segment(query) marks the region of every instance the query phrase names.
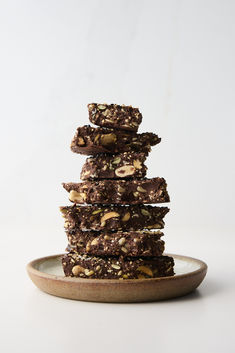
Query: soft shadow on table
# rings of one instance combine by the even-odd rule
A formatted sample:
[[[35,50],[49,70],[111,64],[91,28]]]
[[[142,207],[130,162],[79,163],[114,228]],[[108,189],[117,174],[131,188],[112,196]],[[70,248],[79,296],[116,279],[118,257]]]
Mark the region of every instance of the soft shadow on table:
[[[159,301],[159,303],[166,302],[173,302],[190,301],[194,301],[201,298],[202,296],[203,298],[203,296],[200,291],[200,290],[197,289],[192,292],[186,295],[176,298],[174,298],[166,300]]]

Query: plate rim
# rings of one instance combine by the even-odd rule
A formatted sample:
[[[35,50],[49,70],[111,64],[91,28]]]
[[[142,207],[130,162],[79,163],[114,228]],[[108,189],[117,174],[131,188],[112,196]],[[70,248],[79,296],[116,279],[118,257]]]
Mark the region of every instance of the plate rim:
[[[126,279],[122,281],[118,279],[92,279],[84,278],[68,277],[57,275],[50,274],[39,270],[35,268],[35,265],[54,258],[62,257],[66,253],[61,253],[63,254],[58,254],[46,256],[35,259],[31,261],[26,265],[26,269],[28,273],[42,278],[54,280],[58,281],[62,281],[74,283],[80,283],[85,281],[85,283],[90,284],[99,282],[100,284],[104,283],[105,284],[109,283],[112,284],[121,284],[119,285],[130,283],[134,284],[135,283],[139,283],[148,281],[148,282],[152,281],[157,282],[162,281],[177,280],[182,279],[196,275],[203,272],[207,273],[208,265],[203,261],[199,259],[192,257],[183,255],[173,254],[169,254],[167,253],[163,255],[169,256],[180,259],[181,258],[187,259],[191,261],[197,262],[199,265],[199,269],[185,273],[172,276],[154,278],[134,279]]]

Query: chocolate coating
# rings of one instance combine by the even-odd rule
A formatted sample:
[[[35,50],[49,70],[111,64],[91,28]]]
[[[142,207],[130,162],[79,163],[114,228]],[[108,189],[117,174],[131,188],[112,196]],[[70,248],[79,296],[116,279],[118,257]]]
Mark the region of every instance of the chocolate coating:
[[[63,187],[70,193],[69,197],[70,201],[79,204],[120,204],[124,205],[128,204],[132,205],[139,204],[162,203],[170,201],[169,196],[166,189],[167,185],[164,178],[155,178],[149,179],[130,180],[112,180],[88,181],[81,183],[63,183]]]
[[[104,231],[100,232],[94,231],[89,231],[85,232],[78,230],[67,230],[68,244],[68,249],[76,252],[80,254],[88,254],[98,256],[117,256],[121,255],[125,257],[128,256],[161,256],[164,250],[164,241],[159,239],[163,236],[163,233],[159,231],[150,231],[110,232]]]
[[[85,163],[83,166],[82,171],[80,176],[82,180],[106,179],[135,178],[141,178],[145,177],[147,168],[144,164],[146,158],[146,154],[142,153],[133,153],[126,152],[116,155],[102,154],[87,158]]]
[[[131,230],[154,229],[159,229],[164,228],[164,224],[163,217],[169,212],[169,208],[165,207],[149,206],[140,205],[132,206],[78,206],[75,205],[71,206],[59,207],[65,219],[65,229],[95,230],[113,230],[120,230],[127,231]]]
[[[108,279],[132,279],[153,278],[169,276],[173,276],[174,272],[173,268],[174,264],[173,258],[168,256],[150,257],[142,257],[137,258],[133,257],[95,257],[87,255],[80,255],[75,252],[71,252],[63,256],[62,261],[62,265],[66,276],[85,278]]]
[[[104,127],[126,130],[137,132],[139,126],[142,120],[142,114],[140,113],[138,108],[134,108],[131,106],[120,105],[114,104],[102,104],[93,103],[89,104],[88,103],[89,118],[92,123],[99,126]]]
[[[125,152],[140,152],[147,153],[151,150],[151,146],[158,144],[161,140],[156,134],[152,133],[147,133],[137,134],[133,132],[103,128],[102,127],[94,128],[88,125],[78,128],[74,137],[71,143],[71,149],[73,152],[88,155],[95,155],[101,153],[109,153],[113,154]]]

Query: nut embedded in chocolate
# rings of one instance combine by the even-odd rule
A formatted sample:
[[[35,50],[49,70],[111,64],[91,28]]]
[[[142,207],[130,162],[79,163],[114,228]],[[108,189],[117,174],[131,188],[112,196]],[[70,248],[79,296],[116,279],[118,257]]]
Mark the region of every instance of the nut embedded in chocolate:
[[[71,149],[73,152],[88,155],[95,155],[101,153],[109,153],[113,154],[127,152],[140,152],[147,153],[151,150],[151,146],[158,144],[162,140],[156,134],[152,133],[147,133],[137,134],[137,133],[120,130],[109,129],[100,127],[94,128],[88,125],[78,128],[74,137],[71,144]]]
[[[141,256],[161,256],[164,250],[164,241],[160,239],[164,234],[159,231],[149,231],[109,232],[103,231],[101,232],[93,231],[69,230],[66,231],[68,239],[68,249],[75,251],[80,254],[88,254],[96,256],[130,256],[134,257]]]
[[[138,128],[142,120],[142,116],[138,109],[123,105],[90,103],[88,106],[90,122],[100,126],[96,128],[87,125],[78,128],[71,144],[72,152],[93,156],[86,160],[81,173],[82,183],[63,183],[64,188],[69,192],[69,198],[75,205],[60,208],[65,221],[65,229],[69,242],[67,250],[69,253],[63,256],[62,262],[65,275],[79,278],[128,279],[134,279],[151,278],[174,275],[174,259],[163,255],[164,248],[163,233],[149,230],[165,228],[163,219],[170,209],[166,207],[149,206],[143,204],[169,202],[169,196],[167,190],[167,185],[164,178],[145,178],[147,168],[144,163],[147,155],[151,151],[151,147],[159,143],[161,139],[153,133],[147,133],[137,134]],[[82,204],[90,204],[93,206],[86,206]]]
[[[81,255],[75,252],[70,252],[62,257],[62,263],[64,271],[66,276],[85,278],[108,279],[131,279],[154,278],[160,277],[173,276],[174,272],[173,268],[174,264],[174,259],[168,256],[148,257],[108,257],[98,257],[86,255]]]
[[[163,207],[139,205],[127,206],[106,206],[102,205],[98,206],[71,206],[59,207],[65,220],[65,230],[103,230],[107,231],[110,230],[114,231],[121,230],[126,231],[148,229],[160,229],[164,228],[164,224],[163,217],[169,212],[169,208]]]
[[[167,185],[165,179],[157,177],[159,178],[128,180],[107,180],[105,179],[97,181],[88,181],[81,183],[63,183],[63,187],[70,193],[69,196],[70,201],[79,204],[120,204],[124,205],[129,204],[144,204],[169,202],[170,200],[167,191]]]
[[[94,157],[88,157],[82,169],[81,176],[81,180],[107,179],[132,178],[141,178],[145,177],[147,168],[144,163],[146,159],[146,154],[142,153],[130,153],[127,152],[117,155],[101,154]]]
[[[104,104],[90,103],[89,105],[88,103],[89,118],[92,123],[99,126],[104,127],[126,130],[137,132],[138,128],[141,123],[142,119],[142,114],[140,113],[138,108],[134,108],[131,106],[120,105],[114,104]]]

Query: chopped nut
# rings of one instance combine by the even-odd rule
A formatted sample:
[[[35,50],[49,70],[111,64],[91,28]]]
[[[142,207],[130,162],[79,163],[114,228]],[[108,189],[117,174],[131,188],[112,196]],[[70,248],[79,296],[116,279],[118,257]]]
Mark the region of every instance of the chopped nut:
[[[145,279],[145,276],[141,274],[139,274],[138,277],[138,279]]]
[[[116,135],[114,133],[111,133],[107,134],[101,135],[101,144],[105,146],[111,144],[115,143],[117,139]]]
[[[141,209],[141,213],[145,216],[150,216],[149,210],[148,212],[146,209]]]
[[[110,111],[111,110],[107,109],[103,112],[103,114],[105,117],[110,115]],[[113,123],[113,121],[108,119],[106,119],[105,122],[108,122]]]
[[[159,223],[160,224],[157,224],[146,226],[147,229],[159,229],[163,228],[163,225]]]
[[[64,216],[65,215],[69,212],[68,211],[66,208],[61,207],[60,210],[61,211],[63,218]]]
[[[72,272],[74,276],[76,276],[81,273],[84,272],[84,268],[79,265],[75,265],[72,269]]]
[[[128,251],[125,247],[121,247],[121,250],[125,253],[129,252]]]
[[[121,216],[116,212],[112,211],[113,212],[109,212],[105,214],[101,217],[101,224],[107,220],[111,218],[117,217]]]
[[[126,213],[125,214],[122,218],[122,222],[123,220],[124,222],[129,220],[130,218],[130,213],[128,212]]]
[[[77,141],[77,145],[80,146],[84,146],[85,144],[85,142],[83,138],[82,137],[78,137]]]
[[[139,193],[137,192],[133,192],[134,197],[138,197],[139,195]]]
[[[153,277],[153,273],[151,269],[149,267],[145,266],[139,266],[137,269],[137,270],[146,274],[151,277]]]
[[[94,274],[94,271],[93,270],[85,269],[85,274],[86,276],[90,276]]]
[[[137,169],[141,169],[142,165],[140,161],[137,159],[138,160],[134,160],[133,163],[134,167]]]
[[[124,188],[119,185],[118,186],[118,192],[123,193],[125,192],[125,188]]]
[[[119,265],[113,264],[111,266],[112,268],[120,270],[121,267]]]
[[[134,167],[131,165],[127,165],[120,167],[115,170],[115,174],[120,177],[124,177],[128,176],[133,175],[135,171],[135,167]]]
[[[69,228],[70,224],[68,221],[65,221],[64,226],[65,228]]]
[[[121,238],[120,238],[118,242],[119,244],[120,245],[124,245],[126,241],[127,240],[123,237]]]
[[[100,105],[102,104],[98,105],[98,108],[101,110],[105,110],[106,108],[106,106],[104,105]]]
[[[146,190],[140,186],[137,186],[137,189],[138,191],[143,193],[147,191]]]
[[[79,202],[77,203],[84,202],[86,199],[86,194],[84,193],[78,193],[77,191],[73,190],[71,190],[69,195],[69,199],[73,202]]]
[[[91,241],[91,245],[93,246],[98,244],[98,238],[99,237],[95,238]]]
[[[118,276],[121,276],[122,275],[122,271],[121,270],[118,272]]]
[[[101,268],[101,266],[99,265],[97,266],[96,267],[96,271],[99,271]]]
[[[87,176],[92,172],[88,170],[89,171],[83,172],[82,173],[83,178],[85,176]]]
[[[121,160],[121,158],[120,157],[116,157],[113,161],[112,164],[119,164]]]
[[[92,212],[93,215],[97,214],[103,211],[101,210],[103,209],[98,209],[100,210],[96,210]]]
[[[111,239],[110,236],[106,235],[104,237],[105,240],[110,240]]]
[[[88,104],[88,110],[91,111],[93,110],[94,106],[94,104]]]
[[[100,136],[100,134],[97,134],[94,139],[94,142],[97,142]]]
[[[86,252],[89,252],[91,248],[90,247],[91,244],[90,241],[89,241],[86,246]],[[82,244],[79,246],[84,246]]]

